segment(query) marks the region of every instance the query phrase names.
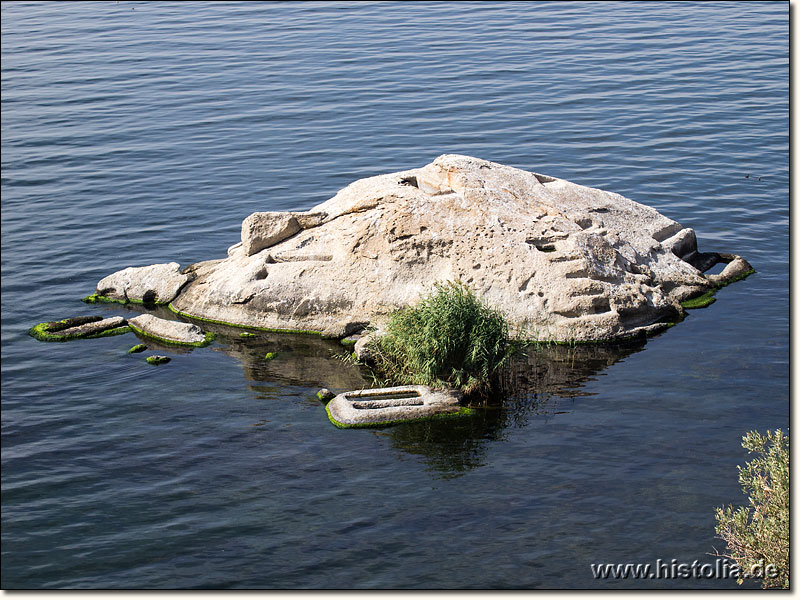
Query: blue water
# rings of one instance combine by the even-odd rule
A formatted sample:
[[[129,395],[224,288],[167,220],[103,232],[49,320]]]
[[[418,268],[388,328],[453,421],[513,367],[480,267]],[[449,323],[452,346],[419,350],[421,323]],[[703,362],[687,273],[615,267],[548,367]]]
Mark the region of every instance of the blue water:
[[[788,3],[281,3],[15,2],[2,4],[2,588],[735,588],[734,580],[594,580],[590,563],[713,560],[715,506],[745,503],[735,468],[749,458],[739,443],[744,432],[789,426],[789,134]],[[307,210],[357,178],[422,166],[446,151],[471,155],[621,193],[696,229],[701,251],[734,251],[750,261],[758,273],[719,292],[715,303],[638,348],[550,349],[518,365],[518,392],[458,424],[415,424],[380,430],[337,430],[313,395],[321,385],[339,391],[364,384],[362,372],[337,360],[337,343],[276,333],[245,341],[223,328],[212,347],[188,351],[160,348],[174,360],[156,368],[125,351],[137,341],[133,335],[56,344],[40,343],[26,333],[37,322],[84,314],[131,315],[142,309],[81,304],[103,276],[128,266],[220,258],[238,238],[241,220],[255,210]],[[280,358],[265,364],[264,352],[277,351]]]

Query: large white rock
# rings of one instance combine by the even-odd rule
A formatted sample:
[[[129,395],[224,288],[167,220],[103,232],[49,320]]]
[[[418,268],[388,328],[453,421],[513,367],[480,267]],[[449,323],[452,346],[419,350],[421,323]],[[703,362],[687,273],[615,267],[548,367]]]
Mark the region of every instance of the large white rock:
[[[171,305],[186,314],[236,324],[281,329],[350,332],[366,322],[380,326],[390,311],[413,302],[433,288],[433,283],[458,279],[508,316],[515,333],[529,339],[564,340],[613,339],[652,329],[659,321],[672,320],[682,315],[681,300],[714,287],[750,269],[746,261],[734,255],[699,254],[694,232],[648,207],[617,194],[467,156],[442,155],[426,167],[358,180],[307,213],[256,213],[244,220],[241,242],[229,248],[228,258],[198,263],[185,270],[192,278]],[[719,260],[730,263],[721,275],[707,277],[701,272]]]
[[[158,264],[142,267],[130,267],[114,273],[101,280],[97,285],[96,293],[100,296],[123,301],[133,301],[160,304],[167,304],[176,296],[183,285],[188,282],[190,278],[180,272],[180,265],[176,262]]]

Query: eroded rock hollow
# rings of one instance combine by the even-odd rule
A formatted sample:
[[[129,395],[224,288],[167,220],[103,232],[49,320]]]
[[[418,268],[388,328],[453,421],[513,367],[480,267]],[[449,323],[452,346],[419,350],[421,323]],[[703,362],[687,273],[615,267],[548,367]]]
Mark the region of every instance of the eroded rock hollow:
[[[369,324],[379,326],[393,309],[415,302],[438,282],[459,279],[487,303],[505,313],[516,336],[534,340],[579,341],[621,338],[655,329],[682,316],[681,301],[724,284],[753,270],[745,260],[733,254],[701,253],[693,230],[621,195],[462,155],[443,155],[421,168],[358,180],[309,212],[257,212],[243,220],[241,241],[229,248],[227,258],[196,263],[181,270],[176,263],[122,270],[100,281],[97,295],[116,300],[156,300],[187,316],[246,326],[286,330],[318,331],[335,338],[351,334]],[[728,264],[717,276],[703,273],[719,261]]]

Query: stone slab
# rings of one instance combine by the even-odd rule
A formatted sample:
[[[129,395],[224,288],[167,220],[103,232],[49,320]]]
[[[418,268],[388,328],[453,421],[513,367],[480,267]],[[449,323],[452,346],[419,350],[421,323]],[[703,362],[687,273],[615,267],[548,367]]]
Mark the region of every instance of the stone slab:
[[[128,320],[129,326],[135,331],[145,336],[169,343],[184,345],[198,346],[205,345],[210,342],[209,336],[198,326],[194,324],[158,318],[150,314],[144,314]]]
[[[42,341],[59,341],[107,335],[114,335],[128,332],[127,322],[122,316],[117,316],[103,319],[100,315],[67,318],[59,321],[41,323],[31,329],[28,333]]]
[[[334,397],[328,404],[326,409],[332,421],[338,426],[350,427],[355,426],[375,426],[427,418],[445,414],[454,414],[461,411],[460,401],[462,394],[453,390],[435,390],[426,386],[416,386],[400,386],[343,392]]]

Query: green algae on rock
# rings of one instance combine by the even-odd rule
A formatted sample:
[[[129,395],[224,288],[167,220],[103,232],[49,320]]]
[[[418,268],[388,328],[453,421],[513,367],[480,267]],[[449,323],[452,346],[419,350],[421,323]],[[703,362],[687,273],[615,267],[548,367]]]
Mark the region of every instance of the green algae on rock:
[[[146,358],[146,362],[152,365],[158,365],[165,364],[171,361],[171,358],[166,356],[160,355],[153,355]]]
[[[77,339],[89,339],[119,335],[132,331],[125,319],[119,316],[104,319],[100,316],[85,316],[62,319],[58,321],[40,323],[29,330],[29,335],[41,341],[65,341]]]
[[[147,346],[144,344],[138,344],[128,349],[127,353],[131,354],[132,353],[139,353],[147,350]]]
[[[322,388],[317,392],[316,397],[322,402],[327,402],[335,397],[335,394],[326,388]]]
[[[716,301],[715,295],[718,290],[737,281],[743,280],[756,271],[751,268],[742,270],[742,271],[728,279],[718,280],[713,288],[699,295],[694,296],[681,302],[681,306],[687,310],[704,308],[712,304]]]

